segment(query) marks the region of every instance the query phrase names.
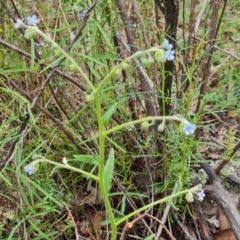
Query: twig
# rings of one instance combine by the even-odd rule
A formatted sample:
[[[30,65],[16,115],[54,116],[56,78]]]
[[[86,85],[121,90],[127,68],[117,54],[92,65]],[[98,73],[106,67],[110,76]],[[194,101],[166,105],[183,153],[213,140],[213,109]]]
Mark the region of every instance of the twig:
[[[141,73],[144,78],[144,79],[147,83],[151,91],[152,90],[154,89],[154,85],[152,81],[148,75],[146,71],[138,59],[134,58],[134,61],[138,69]],[[123,39],[119,33],[117,33],[118,40],[120,41],[126,50],[130,53],[131,53],[131,49]]]
[[[202,19],[202,17],[207,5],[207,0],[203,0],[203,2],[201,4],[201,9],[197,17],[197,20],[195,24],[194,31],[194,35],[196,35],[201,21]]]
[[[135,43],[133,28],[133,24],[131,20],[127,14],[126,11],[125,5],[123,0],[116,0],[117,5],[120,11],[121,16],[124,24],[124,28],[126,33],[128,44],[130,45],[131,53],[133,53],[137,51],[138,50]]]
[[[209,50],[209,54],[204,67],[203,75],[202,80],[203,78],[202,84],[200,89],[200,93],[196,110],[196,113],[200,114],[201,108],[202,100],[207,91],[207,84],[209,79],[210,71],[210,65],[212,57],[213,49],[214,44],[215,46],[217,36],[218,34],[223,17],[227,2],[227,0],[224,1],[224,3],[221,14],[218,21],[217,26],[216,24],[218,17],[220,2],[219,0],[215,0],[212,2],[213,10],[211,24],[211,30],[209,33],[209,41],[211,41],[211,43],[207,45],[207,53]],[[197,129],[195,136],[196,136],[196,139],[199,139],[201,129]]]
[[[186,236],[189,240],[195,240],[195,238],[192,238],[189,232],[180,221],[176,213],[175,212],[174,210],[172,213],[174,217],[177,222],[177,223],[184,232]]]
[[[167,219],[167,217],[169,213],[171,206],[168,202],[167,205],[161,220],[162,223],[165,224]],[[155,235],[155,240],[158,240],[160,237],[163,229],[163,225],[160,225],[157,232],[156,237]],[[171,194],[172,194],[176,193],[178,186],[178,182],[176,182],[174,186],[173,190]]]
[[[125,224],[122,234],[120,240],[126,240],[133,226],[134,225],[130,222],[129,222]]]
[[[216,174],[219,174],[224,166],[228,164],[229,162],[229,160],[223,160],[218,166],[215,170]],[[235,146],[232,151],[229,158],[231,159],[240,148],[240,140]]]
[[[146,47],[146,48],[150,48],[150,43],[146,32],[144,28],[144,21],[139,10],[138,5],[136,1],[137,0],[132,0],[133,7],[138,19],[140,23],[140,26],[141,30],[144,40]]]
[[[76,240],[80,240],[80,236],[79,236],[77,227],[73,216],[70,210],[66,204],[65,206],[68,212],[69,217],[70,216],[72,223],[74,227],[75,232]]]
[[[130,231],[135,223],[142,219],[142,218],[147,217],[148,217],[153,219],[161,225],[168,235],[172,240],[176,240],[175,239],[172,235],[168,230],[164,224],[157,218],[149,214],[146,213],[138,217],[131,222],[126,223],[125,228],[124,226],[124,230],[120,239],[121,240],[126,240],[128,236]]]
[[[237,208],[233,203],[231,199],[219,181],[213,169],[208,165],[204,163],[201,163],[201,164],[208,175],[212,180],[211,185],[206,185],[204,188],[205,193],[213,200],[215,201],[222,210],[227,218],[230,224],[232,230],[237,240],[240,240],[240,234],[239,236],[240,230],[240,216]]]
[[[137,208],[136,204],[133,200],[127,193],[124,187],[121,183],[117,176],[116,177],[115,173],[113,178],[118,187],[120,188],[121,192],[123,192],[125,195],[127,199],[127,201],[130,205],[132,208],[132,209],[136,210]],[[143,218],[142,221],[146,228],[148,228],[148,226],[145,220]],[[140,214],[137,214],[137,216],[140,216]]]

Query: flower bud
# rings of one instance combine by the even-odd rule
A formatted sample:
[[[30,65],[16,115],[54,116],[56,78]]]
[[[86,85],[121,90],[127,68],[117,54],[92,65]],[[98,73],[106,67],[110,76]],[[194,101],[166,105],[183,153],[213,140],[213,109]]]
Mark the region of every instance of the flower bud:
[[[68,163],[68,160],[65,156],[62,161],[64,162],[62,163],[67,165]]]
[[[153,60],[152,56],[149,55],[148,57],[142,57],[142,59],[141,60],[143,65],[147,66],[154,62],[154,58]]]
[[[164,130],[165,126],[165,122],[164,119],[161,124],[159,124],[157,129],[160,133],[161,132]]]
[[[114,76],[118,76],[120,73],[120,69],[118,68],[114,70],[113,74]]]
[[[161,62],[166,62],[166,55],[164,50],[163,49],[159,49],[159,50],[155,52],[154,56],[156,60],[156,61]]]
[[[192,192],[188,192],[186,195],[185,199],[189,202],[193,202],[194,200],[194,198]]]
[[[147,129],[148,128],[150,124],[146,121],[142,122],[142,127],[143,129]]]
[[[69,67],[70,70],[73,71],[77,70],[77,68],[75,64],[70,64]]]
[[[32,28],[30,28],[30,27],[26,29],[24,35],[24,36],[26,39],[30,39],[34,37],[36,35],[36,31]]]
[[[94,95],[92,94],[88,95],[87,93],[86,98],[86,102],[90,102],[94,100]]]
[[[121,65],[122,69],[125,70],[129,68],[131,66],[126,62],[122,62]]]

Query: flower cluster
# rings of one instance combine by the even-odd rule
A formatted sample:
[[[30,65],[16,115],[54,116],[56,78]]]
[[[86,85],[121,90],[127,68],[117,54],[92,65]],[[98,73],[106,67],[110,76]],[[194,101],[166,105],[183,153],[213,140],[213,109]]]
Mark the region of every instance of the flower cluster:
[[[38,19],[36,15],[31,15],[33,16],[28,16],[27,19],[27,24],[26,26],[23,22],[23,20],[21,19],[17,19],[16,23],[14,24],[14,28],[16,29],[23,28],[27,28],[27,26],[28,25],[29,26],[33,25],[33,26],[38,24],[40,23],[40,19]]]
[[[193,202],[194,200],[194,195],[196,195],[199,201],[203,201],[203,200],[205,196],[204,190],[202,189],[202,185],[200,184],[196,186],[188,190],[190,191],[186,194],[186,195],[185,199],[189,202]]]
[[[172,50],[174,45],[170,44],[168,39],[164,39],[164,43],[160,46],[161,48],[162,49],[158,49],[155,53],[154,56],[157,61],[162,62],[166,62],[167,60],[170,61],[174,60],[174,56],[175,52],[176,51]]]

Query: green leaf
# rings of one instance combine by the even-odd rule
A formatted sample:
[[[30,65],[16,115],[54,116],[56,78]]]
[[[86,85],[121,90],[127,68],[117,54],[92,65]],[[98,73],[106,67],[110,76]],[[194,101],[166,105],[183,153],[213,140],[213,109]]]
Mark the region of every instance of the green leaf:
[[[98,166],[99,162],[98,159],[90,155],[74,155],[74,160],[77,160],[83,162],[93,164],[97,164]]]
[[[97,72],[99,71],[96,71],[92,64],[89,62],[87,62],[87,64],[90,70],[91,74],[93,74],[97,79],[101,79],[101,75]]]
[[[91,56],[84,54],[80,53],[76,53],[76,56],[82,57],[80,58],[83,59],[84,62],[86,59],[86,62],[92,61],[93,62],[100,65],[100,66],[107,67],[107,64],[102,61],[100,61],[97,59],[98,55],[96,56]]]
[[[35,68],[34,67],[35,61],[35,48],[34,41],[31,37],[31,69]]]
[[[109,50],[110,49],[113,49],[114,48],[113,45],[109,39],[111,39],[107,34],[107,33],[101,26],[97,21],[94,21],[94,23],[98,29],[101,33],[103,38],[102,38],[106,45],[108,45]]]
[[[155,234],[151,234],[151,235],[144,239],[147,240],[152,240],[155,236]]]
[[[116,103],[110,107],[105,114],[104,113],[102,120],[103,118],[103,124],[106,125],[109,121],[116,110],[117,108],[117,103]]]
[[[103,178],[104,182],[104,183],[107,194],[109,194],[111,187],[112,180],[114,169],[114,159],[115,161],[114,153],[114,149],[111,149],[110,153],[105,166],[104,169],[103,173],[104,179]]]

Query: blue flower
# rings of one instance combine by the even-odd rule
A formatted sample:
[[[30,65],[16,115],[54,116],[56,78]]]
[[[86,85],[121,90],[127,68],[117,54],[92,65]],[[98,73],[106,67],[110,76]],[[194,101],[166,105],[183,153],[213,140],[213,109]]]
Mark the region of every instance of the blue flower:
[[[165,51],[165,56],[168,61],[170,61],[174,60],[174,57],[175,51],[171,49],[173,49],[173,45],[169,43],[169,40],[168,39],[164,39],[164,43],[161,45],[162,47]]]
[[[198,193],[198,197],[201,202],[204,198],[205,196],[205,195],[204,191],[202,189],[202,191]]]
[[[16,29],[23,28],[25,25],[22,20],[18,18],[16,23],[14,25],[15,30]]]
[[[27,17],[27,24],[30,25],[35,25],[39,23],[40,23],[40,19],[37,18],[36,15],[32,15],[32,16]]]
[[[193,134],[196,128],[196,125],[192,124],[189,122],[183,127],[183,130],[186,135],[190,135]]]
[[[166,59],[169,61],[174,60],[174,56],[175,52],[176,51],[168,49],[165,53]]]
[[[39,163],[35,163],[34,161],[24,167],[24,171],[29,175],[31,176],[32,175],[37,171],[39,167]]]
[[[163,43],[164,47],[165,48],[167,49],[165,50],[171,50],[173,47],[173,45],[169,43],[169,40],[168,39],[164,39],[164,45]]]
[[[34,167],[30,164],[28,166],[27,164],[24,168],[24,170],[28,175],[32,175],[36,172],[35,171]]]

